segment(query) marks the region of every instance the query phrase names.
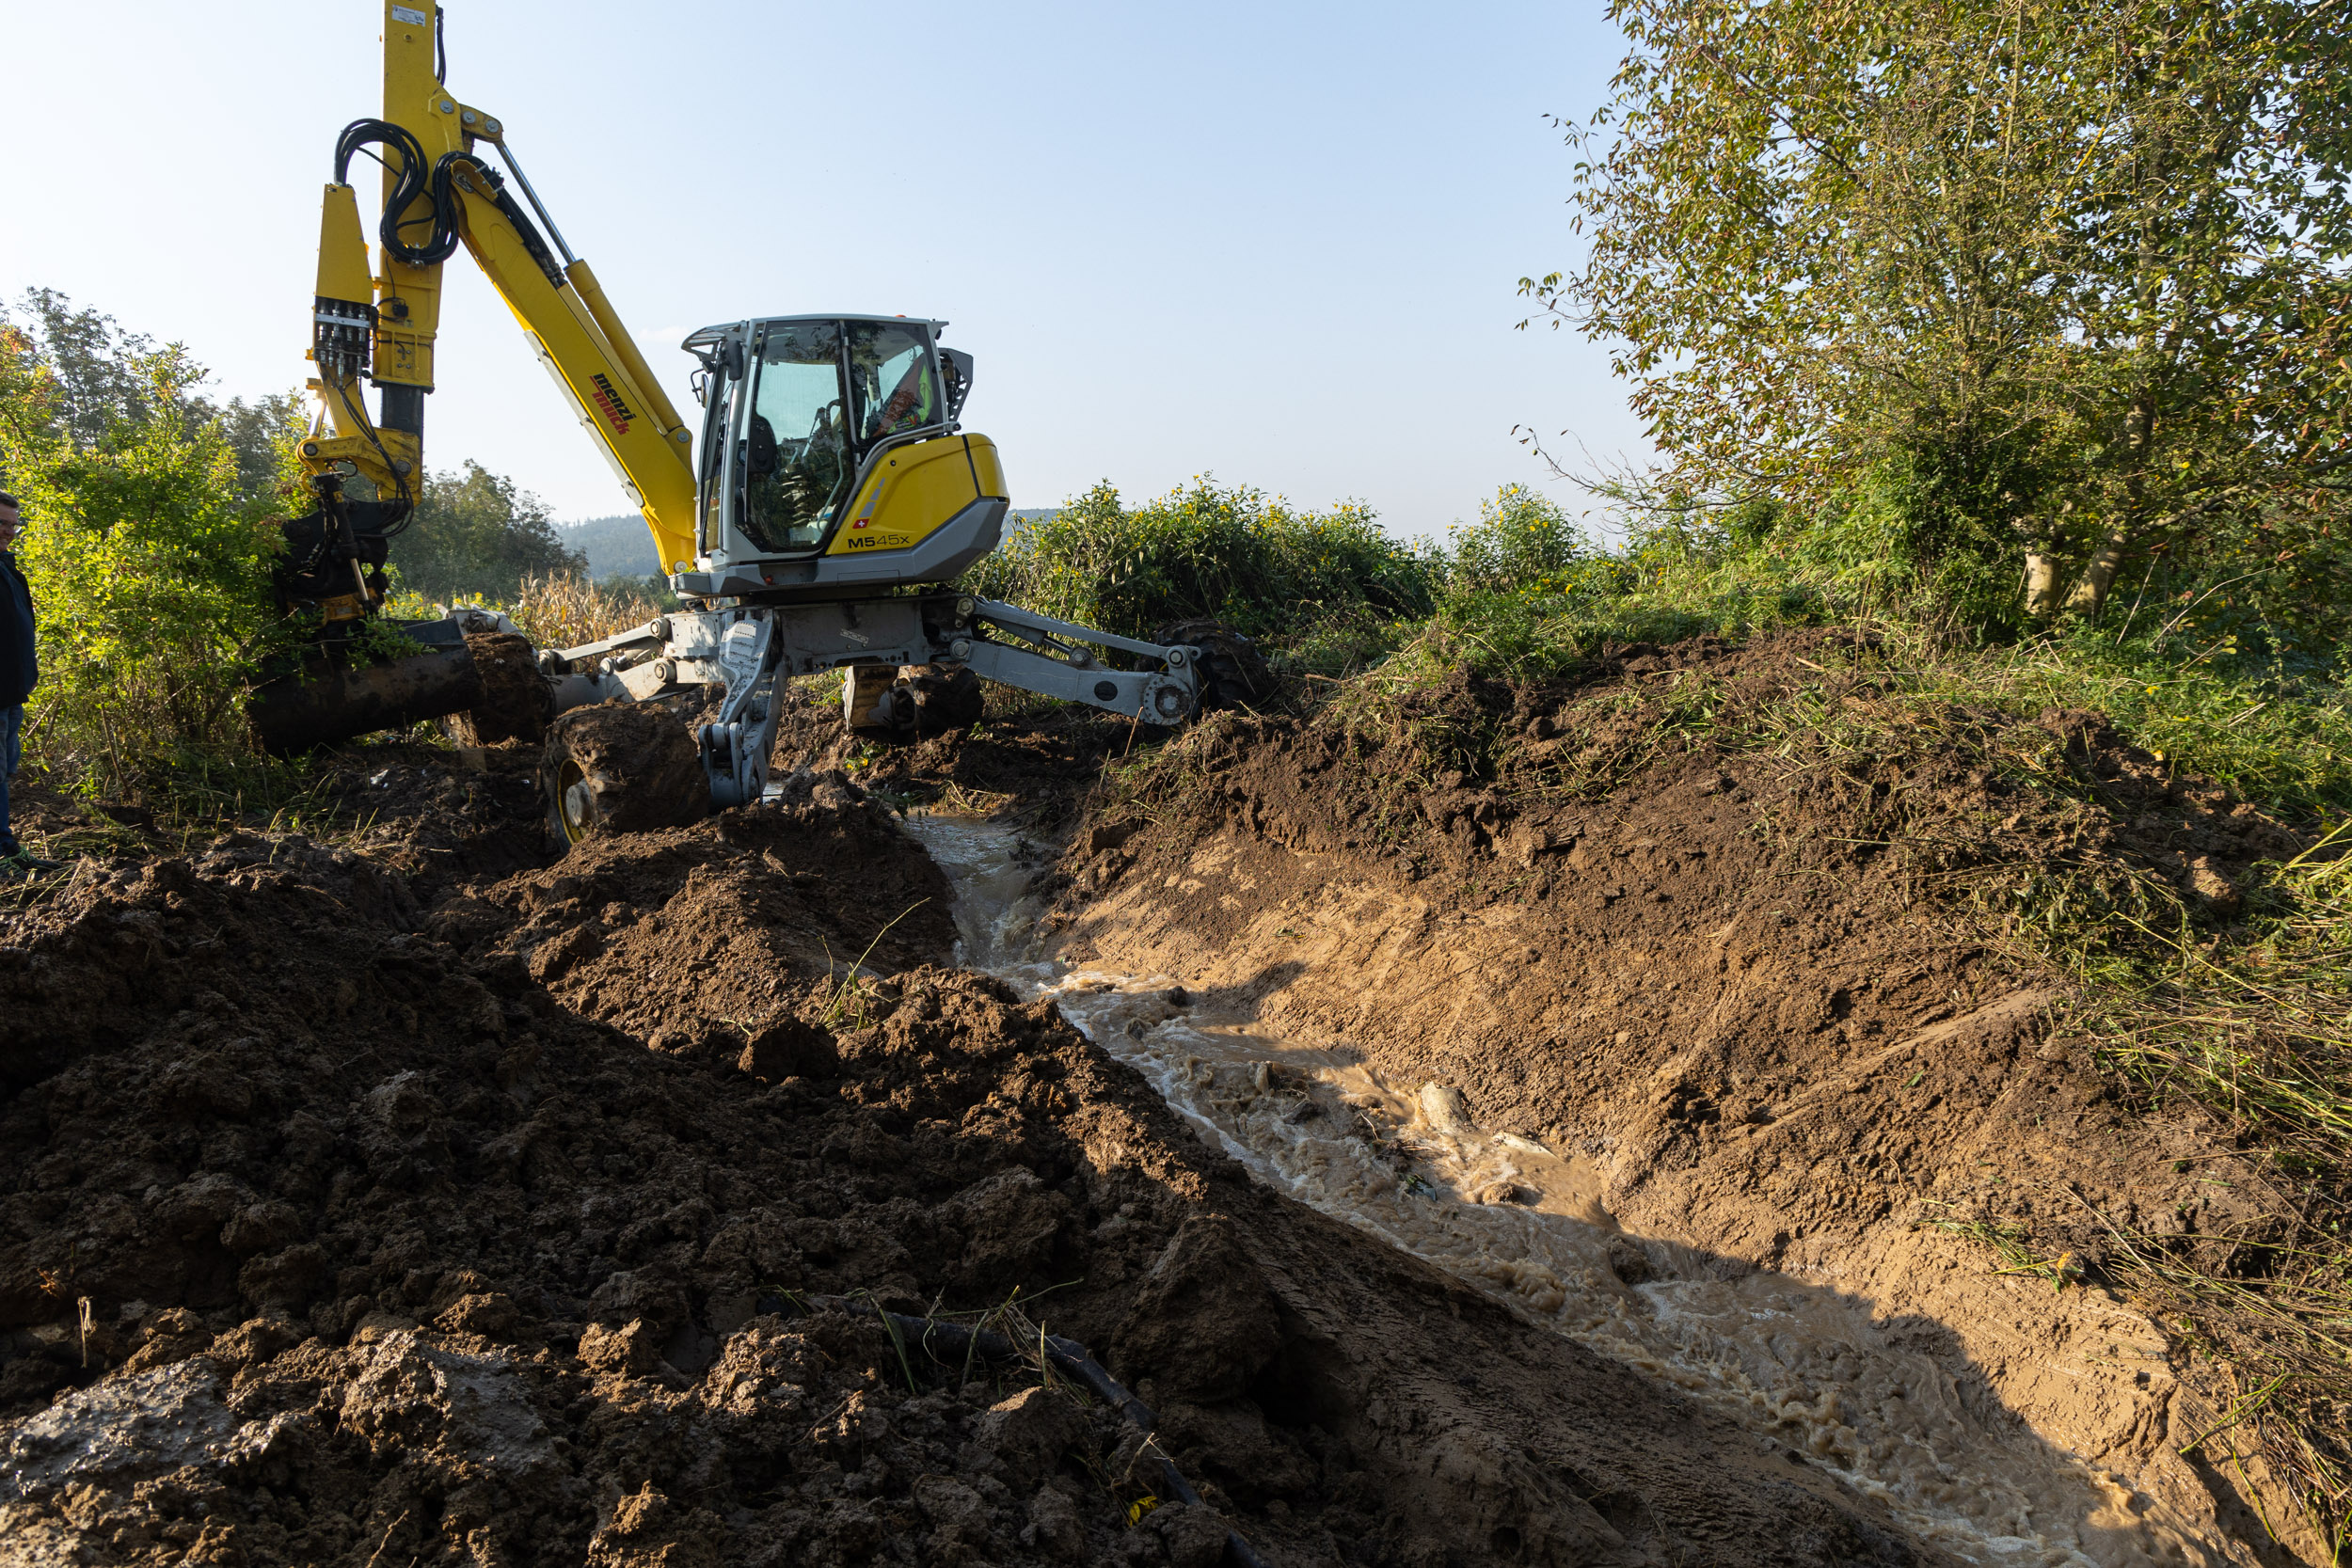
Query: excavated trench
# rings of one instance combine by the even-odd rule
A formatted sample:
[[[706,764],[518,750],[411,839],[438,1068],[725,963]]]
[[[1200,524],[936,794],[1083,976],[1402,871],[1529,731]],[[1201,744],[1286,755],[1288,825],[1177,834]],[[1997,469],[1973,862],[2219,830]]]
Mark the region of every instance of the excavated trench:
[[[1935,1222],[2026,1215],[2059,1246],[2069,1204],[2189,1234],[2225,1230],[2255,1184],[2197,1129],[2142,1126],[2041,1024],[2041,1001],[1854,841],[1957,842],[1985,818],[2011,879],[2022,858],[2163,829],[2186,876],[2238,877],[2274,830],[2222,799],[2188,795],[2064,715],[2049,733],[2137,795],[2118,814],[2036,815],[1957,765],[1895,760],[1913,817],[1874,820],[1851,794],[1696,752],[1581,797],[1418,780],[1408,825],[1380,828],[1375,784],[1404,768],[1290,721],[1207,724],[1165,746],[1152,799],[1098,790],[1128,730],[1081,718],[1008,719],[873,759],[852,785],[836,719],[813,707],[787,728],[775,800],[760,809],[553,851],[524,752],[376,752],[321,780],[364,826],[333,843],[250,831],[193,847],[133,832],[0,923],[0,1562],[861,1564],[1214,1563],[1230,1528],[1278,1566],[2281,1563],[2225,1483],[2178,1452],[2207,1423],[2148,1323],[2095,1285],[2006,1276]],[[1033,1372],[942,1361],[898,1331],[934,1313],[1078,1342],[1159,1413],[1154,1439],[1206,1501],[1154,1509],[1136,1479],[1141,1435]],[[1765,685],[1821,684],[1816,647]]]
[[[1799,1449],[1860,1492],[1882,1499],[1912,1533],[1972,1562],[2035,1565],[2213,1563],[2228,1560],[2190,1525],[2137,1494],[2129,1481],[2042,1441],[2008,1412],[1969,1400],[1947,1370],[1864,1301],[1769,1270],[1728,1270],[1700,1250],[1671,1240],[1629,1236],[1603,1207],[1603,1177],[1583,1155],[1471,1122],[1457,1089],[1388,1079],[1343,1044],[1268,1027],[1258,1008],[1199,974],[1129,974],[1057,960],[1038,924],[1044,903],[1032,890],[1042,851],[1009,827],[977,818],[916,813],[905,824],[954,882],[960,960],[1055,1003],[1089,1039],[1144,1076],[1199,1132],[1268,1186],[1454,1275],[1536,1323],[1658,1380],[1730,1419]]]

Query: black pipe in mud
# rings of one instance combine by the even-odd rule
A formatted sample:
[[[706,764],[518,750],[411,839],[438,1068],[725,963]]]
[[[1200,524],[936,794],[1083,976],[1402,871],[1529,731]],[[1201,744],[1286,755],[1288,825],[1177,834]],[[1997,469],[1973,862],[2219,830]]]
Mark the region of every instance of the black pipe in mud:
[[[463,641],[384,663],[373,663],[326,651],[309,652],[298,669],[258,686],[247,701],[246,715],[263,747],[273,754],[289,755],[360,736],[470,710],[484,699],[484,685],[470,651]]]
[[[807,1297],[811,1304],[854,1313],[871,1310],[885,1323],[902,1354],[912,1346],[938,1365],[952,1369],[975,1356],[995,1363],[1036,1365],[1038,1354],[995,1331],[946,1320],[894,1313],[843,1297]],[[1146,1438],[1157,1427],[1157,1417],[1150,1407],[1112,1377],[1081,1343],[1060,1336],[1040,1334],[1044,1364],[1077,1383],[1116,1410]],[[1172,1460],[1147,1446],[1146,1453],[1157,1463],[1165,1488],[1181,1503],[1199,1506],[1203,1498]],[[1226,1539],[1227,1554],[1243,1568],[1267,1568],[1263,1560],[1238,1531],[1229,1528]],[[783,1298],[765,1298],[758,1304],[761,1311],[782,1310]]]

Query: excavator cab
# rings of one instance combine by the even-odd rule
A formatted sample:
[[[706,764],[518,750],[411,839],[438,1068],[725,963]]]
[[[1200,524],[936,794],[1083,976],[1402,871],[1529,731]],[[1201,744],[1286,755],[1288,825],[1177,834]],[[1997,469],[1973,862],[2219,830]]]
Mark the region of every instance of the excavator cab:
[[[774,601],[807,597],[842,588],[947,582],[997,545],[1009,499],[993,441],[961,432],[958,421],[971,380],[971,357],[938,344],[944,322],[917,318],[811,315],[760,319],[702,329],[685,341],[703,364],[695,382],[704,411],[698,486],[696,562],[675,568],[672,586],[680,594]]]

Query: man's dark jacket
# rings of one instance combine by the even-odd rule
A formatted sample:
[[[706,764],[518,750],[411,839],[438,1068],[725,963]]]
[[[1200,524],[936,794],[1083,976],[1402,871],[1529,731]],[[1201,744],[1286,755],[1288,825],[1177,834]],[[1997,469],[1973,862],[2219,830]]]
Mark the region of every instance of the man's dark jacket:
[[[0,551],[0,708],[22,705],[39,682],[33,608],[29,587],[10,552]]]

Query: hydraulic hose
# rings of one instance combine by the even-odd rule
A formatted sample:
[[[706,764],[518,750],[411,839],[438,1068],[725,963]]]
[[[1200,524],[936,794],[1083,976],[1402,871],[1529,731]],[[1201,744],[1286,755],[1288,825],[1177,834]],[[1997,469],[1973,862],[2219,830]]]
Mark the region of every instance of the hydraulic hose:
[[[400,161],[379,227],[379,237],[385,252],[411,266],[430,266],[448,260],[458,245],[459,205],[451,182],[451,165],[463,155],[450,152],[428,168],[421,146],[407,129],[376,118],[351,121],[337,137],[333,175],[338,184],[347,184],[350,161],[368,143],[383,145]],[[403,216],[421,194],[429,199],[429,215],[411,219]],[[422,245],[410,244],[403,231],[421,225],[429,226],[430,233]]]

